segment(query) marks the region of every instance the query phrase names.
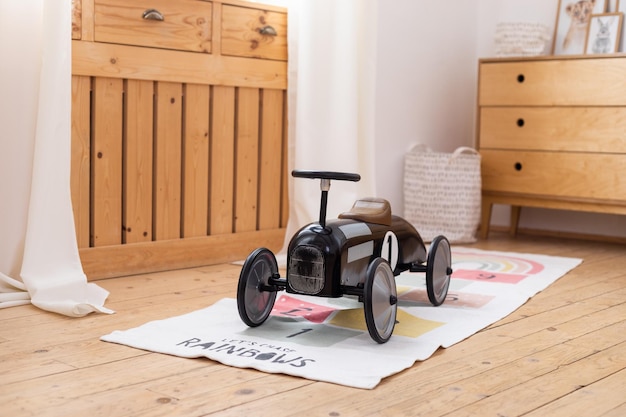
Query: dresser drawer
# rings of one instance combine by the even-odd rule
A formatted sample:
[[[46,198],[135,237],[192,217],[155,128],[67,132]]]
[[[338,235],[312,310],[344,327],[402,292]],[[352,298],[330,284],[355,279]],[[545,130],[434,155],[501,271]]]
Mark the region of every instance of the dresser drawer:
[[[626,57],[614,57],[612,58],[603,58],[568,60],[569,59],[529,61],[499,62],[480,62],[479,105],[594,105],[626,105]]]
[[[626,153],[626,107],[481,107],[480,112],[480,127],[479,140],[481,148],[591,152]]]
[[[226,55],[287,61],[287,14],[259,9],[226,5],[222,6],[221,54]]]
[[[212,3],[198,0],[95,0],[94,37],[95,41],[198,52],[211,52]],[[154,10],[150,15],[149,10]]]
[[[483,190],[509,193],[528,194],[557,198],[626,201],[626,181],[623,177],[626,173],[626,155],[596,154],[553,152],[526,152],[491,150],[483,150],[481,151],[482,161],[482,182]]]

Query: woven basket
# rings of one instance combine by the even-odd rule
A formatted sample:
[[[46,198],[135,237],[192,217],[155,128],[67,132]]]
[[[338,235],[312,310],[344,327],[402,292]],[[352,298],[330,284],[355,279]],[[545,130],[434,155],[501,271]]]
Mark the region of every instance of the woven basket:
[[[494,40],[495,44],[495,55],[499,57],[516,56],[537,56],[547,54],[549,50],[551,35],[549,28],[545,25],[536,23],[507,22],[497,24],[496,28],[496,32]]]
[[[452,153],[434,152],[422,145],[417,145],[405,157],[404,194],[405,204],[404,216],[407,221],[414,225],[424,241],[430,242],[438,235],[445,235],[451,243],[467,243],[476,241],[476,232],[480,223],[481,200],[481,189],[480,154],[472,148],[461,147]]]

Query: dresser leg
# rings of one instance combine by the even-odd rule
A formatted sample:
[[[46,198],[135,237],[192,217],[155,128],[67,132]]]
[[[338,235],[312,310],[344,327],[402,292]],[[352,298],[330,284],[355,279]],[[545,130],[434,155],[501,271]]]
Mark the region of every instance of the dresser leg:
[[[483,198],[481,210],[482,210],[481,215],[481,220],[480,237],[485,240],[488,236],[491,216],[492,210],[492,202],[487,201]]]
[[[517,232],[521,210],[521,206],[511,206],[510,227],[509,232],[510,236],[515,237]]]

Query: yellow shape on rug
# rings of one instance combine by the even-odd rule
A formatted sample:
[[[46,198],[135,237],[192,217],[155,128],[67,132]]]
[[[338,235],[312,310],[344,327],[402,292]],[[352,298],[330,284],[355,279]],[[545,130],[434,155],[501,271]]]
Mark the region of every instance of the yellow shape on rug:
[[[397,309],[396,324],[393,334],[412,338],[416,338],[432,330],[445,324],[445,323],[420,318],[412,315],[400,309]],[[367,331],[363,309],[348,309],[339,311],[326,323],[341,327],[360,330]]]

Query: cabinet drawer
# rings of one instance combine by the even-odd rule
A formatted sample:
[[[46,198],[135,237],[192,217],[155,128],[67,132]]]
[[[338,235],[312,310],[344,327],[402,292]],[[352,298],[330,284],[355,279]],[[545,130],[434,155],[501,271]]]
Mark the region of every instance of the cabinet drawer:
[[[481,107],[480,112],[480,134],[479,139],[481,148],[513,149],[590,152],[626,153],[626,107]]]
[[[287,14],[283,13],[250,8],[227,5],[222,6],[221,54],[226,55],[287,61]]]
[[[199,0],[99,0],[95,0],[95,11],[94,34],[95,41],[198,52],[211,52],[211,33],[212,3]],[[150,10],[154,10],[152,19],[143,16]],[[163,20],[156,20],[160,14]]]
[[[524,152],[489,150],[481,150],[482,160],[482,182],[483,190],[563,198],[626,201],[626,182],[623,177],[626,172],[626,156],[622,155],[551,152]]]
[[[557,60],[500,62],[481,62],[480,67],[479,105],[626,105],[626,57],[569,60],[565,59]]]

